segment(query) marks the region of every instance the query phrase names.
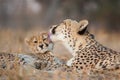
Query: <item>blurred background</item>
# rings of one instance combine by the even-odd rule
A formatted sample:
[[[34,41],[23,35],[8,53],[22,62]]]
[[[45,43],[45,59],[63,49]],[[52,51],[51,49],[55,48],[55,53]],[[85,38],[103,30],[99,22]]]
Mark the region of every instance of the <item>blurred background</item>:
[[[78,20],[84,19],[88,19],[91,23],[99,27],[100,26],[105,28],[109,31],[119,31],[120,29],[119,25],[120,25],[119,20],[120,22],[120,0],[0,0],[0,27],[4,28],[8,27],[15,28],[21,27],[22,28],[29,29],[29,28],[42,25],[42,26],[47,27],[53,24],[61,21],[67,18]]]
[[[79,21],[80,20],[84,19],[88,19],[90,24],[89,25],[89,29],[91,33],[95,34],[97,40],[106,46],[107,46],[116,50],[120,51],[120,40],[119,36],[120,32],[120,0],[0,0],[0,51],[23,51],[28,52],[29,50],[23,45],[25,45],[24,40],[25,39],[27,35],[49,30],[49,27],[54,24],[58,24],[62,22],[65,19],[71,19]],[[61,48],[54,47],[57,49],[55,49],[56,51],[60,50],[61,52]]]
[[[50,26],[61,23],[64,19],[71,19],[79,21],[83,19],[85,19],[89,20],[89,26],[88,28],[91,33],[95,35],[96,40],[105,46],[111,48],[120,52],[120,0],[0,0],[0,52],[8,52],[27,53],[31,52],[28,48],[25,43],[25,39],[31,35],[34,35],[44,31],[48,31]],[[40,72],[39,74],[34,74],[33,72],[29,72],[29,71],[33,71],[29,69],[28,72],[31,75],[29,76],[26,74],[20,73],[24,75],[21,77],[18,72],[19,72],[19,69],[15,70],[5,72],[5,76],[6,75],[11,79],[1,79],[0,77],[0,80],[51,80],[77,80],[76,75],[72,75],[75,73],[68,74],[70,73],[65,73],[62,71],[55,72],[54,74]],[[56,56],[63,59],[69,60],[72,56],[61,44],[62,43],[56,43],[53,51],[55,56]],[[112,77],[115,76],[109,74],[104,80],[119,80],[120,78],[116,78]],[[4,72],[0,70],[0,76]],[[98,80],[98,79],[89,79],[92,80]],[[102,80],[98,76],[99,80],[101,80]],[[27,71],[21,70],[25,72]],[[32,78],[30,79],[27,78]]]
[[[20,27],[22,28],[29,29],[29,28],[42,25],[42,26],[47,27],[53,24],[61,21],[67,18],[78,20],[84,19],[88,19],[91,23],[99,27],[100,26],[105,28],[109,31],[119,31],[120,29],[119,25],[120,25],[119,20],[120,22],[120,0],[0,0],[0,27],[6,28],[7,27],[16,28]]]

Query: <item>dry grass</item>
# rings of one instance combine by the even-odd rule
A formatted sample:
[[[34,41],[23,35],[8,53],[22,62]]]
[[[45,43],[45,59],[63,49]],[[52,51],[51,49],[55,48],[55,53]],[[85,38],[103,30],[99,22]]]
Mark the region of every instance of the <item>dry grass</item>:
[[[44,72],[32,69],[33,68],[25,68],[25,69],[20,67],[16,65],[16,68],[11,70],[0,70],[0,80],[75,80],[79,79],[75,73],[68,73],[61,71],[58,70],[52,73],[50,72]],[[24,41],[25,37],[29,35],[29,34],[33,34],[38,33],[44,30],[42,29],[32,29],[27,31],[20,29],[16,30],[12,29],[0,29],[0,52],[17,52],[17,53],[21,52],[26,53],[30,52],[26,46],[25,45]],[[97,40],[101,43],[120,52],[120,40],[119,36],[120,36],[118,33],[108,33],[104,31],[97,31],[91,30],[95,35]],[[64,58],[68,60],[68,59],[72,56],[68,54],[70,53],[60,44],[58,42],[55,46],[54,51],[55,55],[59,57],[60,58]],[[91,80],[120,80],[119,75],[109,74],[104,74],[106,75],[91,76],[90,79]]]

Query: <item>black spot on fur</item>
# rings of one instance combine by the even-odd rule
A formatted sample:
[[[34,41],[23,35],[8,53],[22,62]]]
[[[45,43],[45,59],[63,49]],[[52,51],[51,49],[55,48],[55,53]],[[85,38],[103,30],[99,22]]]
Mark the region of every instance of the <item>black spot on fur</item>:
[[[70,35],[67,36],[70,38]]]
[[[82,64],[82,62],[78,63],[81,64]]]
[[[83,69],[82,65],[80,68]]]
[[[83,58],[83,56],[80,57]]]
[[[92,64],[92,62],[89,63]]]
[[[119,69],[119,66],[116,66],[115,69]]]
[[[105,69],[107,67],[104,65],[101,67]]]
[[[78,68],[78,66],[75,67]]]

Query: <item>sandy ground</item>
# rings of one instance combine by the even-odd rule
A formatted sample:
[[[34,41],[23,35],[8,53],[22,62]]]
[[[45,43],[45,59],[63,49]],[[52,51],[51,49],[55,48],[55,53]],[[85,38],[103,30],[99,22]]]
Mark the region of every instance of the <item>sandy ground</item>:
[[[0,80],[84,80],[86,79],[81,79],[73,72],[74,73],[69,73],[63,72],[58,70],[54,72],[44,72],[32,69],[32,68],[23,69],[18,66],[16,69],[10,70],[0,70]],[[24,53],[28,53],[30,52],[28,48],[26,46],[24,41],[26,37],[30,35],[39,33],[45,31],[44,29],[39,29],[39,28],[37,29],[31,29],[26,31],[21,29],[16,30],[14,29],[0,29],[0,52],[15,52],[19,53],[20,52]],[[100,31],[91,30],[92,33],[95,34],[96,37],[95,37],[97,41],[104,45],[117,51],[120,52],[120,34],[118,33],[108,33],[102,30]],[[55,56],[59,57],[60,58],[65,59],[67,60],[71,58],[72,56],[65,48],[61,43],[56,43],[53,51]],[[89,80],[120,80],[120,76],[118,73],[117,75],[110,73],[112,74],[106,74],[104,75],[100,74],[95,76],[89,77]]]

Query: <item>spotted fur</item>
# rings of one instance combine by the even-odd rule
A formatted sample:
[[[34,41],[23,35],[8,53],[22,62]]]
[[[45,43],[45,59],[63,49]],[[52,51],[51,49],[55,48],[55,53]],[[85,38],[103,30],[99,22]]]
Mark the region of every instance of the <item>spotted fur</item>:
[[[66,66],[64,61],[59,59],[53,55],[52,51],[53,45],[52,47],[53,43],[49,40],[49,37],[47,33],[40,33],[42,34],[31,36],[30,38],[26,39],[27,41],[26,42],[29,48],[33,51],[34,55],[31,55],[37,58],[38,59],[34,62],[35,68],[40,70],[47,71],[53,71],[60,68],[63,70],[70,71],[70,69],[66,69],[69,67],[67,66]]]
[[[18,66],[23,65],[25,64],[23,63],[26,63],[24,59],[21,57],[18,56],[21,54],[14,53],[10,53],[0,52],[0,69],[12,69]]]
[[[95,40],[94,35],[88,32],[87,28],[88,24],[88,21],[86,20],[82,20],[79,22],[78,22],[74,20],[66,19],[68,20],[64,20],[62,24],[52,26],[52,27],[49,34],[51,39],[54,43],[59,41],[63,43],[65,46],[70,52],[73,56],[68,62],[67,65],[71,67],[75,70],[80,73],[86,73],[88,74],[92,72],[93,71],[108,71],[119,70],[120,68],[120,53],[113,50],[104,46]]]

